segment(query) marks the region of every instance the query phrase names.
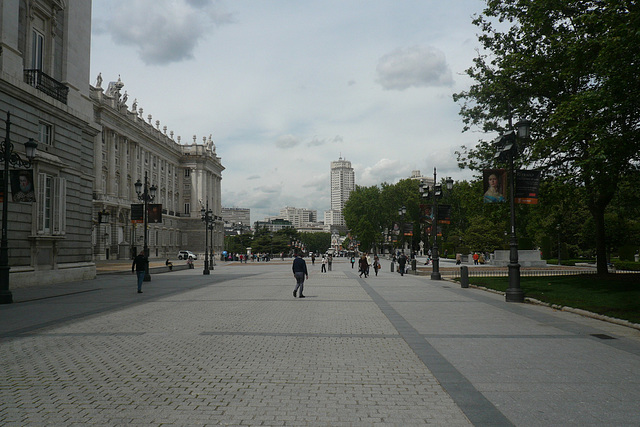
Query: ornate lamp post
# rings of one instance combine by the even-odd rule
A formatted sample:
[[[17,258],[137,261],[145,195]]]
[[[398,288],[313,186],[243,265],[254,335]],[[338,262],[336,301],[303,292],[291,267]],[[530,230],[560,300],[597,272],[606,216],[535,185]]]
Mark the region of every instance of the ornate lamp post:
[[[9,304],[13,302],[11,291],[9,289],[9,284],[10,278],[8,260],[8,200],[9,178],[9,170],[10,166],[16,166],[24,168],[30,168],[37,151],[37,144],[31,137],[25,144],[25,154],[28,160],[23,160],[19,155],[13,151],[13,145],[10,141],[10,113],[7,111],[6,128],[6,135],[5,139],[0,146],[2,158],[4,165],[4,172],[2,178],[2,233],[0,245],[0,304]]]
[[[143,210],[144,230],[144,243],[143,247],[145,255],[148,259],[149,255],[148,240],[148,203],[153,201],[155,199],[157,188],[155,185],[149,186],[147,173],[145,170],[144,185],[144,190],[143,187],[143,183],[138,179],[134,186],[139,200],[143,202],[144,206]],[[151,280],[148,264],[147,265],[144,280],[146,282]]]
[[[437,182],[437,172],[434,166],[434,180],[433,203],[433,220],[432,224],[433,238],[434,243],[432,249],[433,265],[431,277],[432,280],[441,280],[441,274],[439,270],[439,256],[437,239],[438,209],[438,198],[442,197],[442,186],[434,184]],[[453,180],[448,176],[445,181],[447,190],[451,190],[453,187]]]
[[[524,302],[524,293],[520,286],[520,265],[518,261],[518,247],[515,226],[516,222],[515,211],[514,178],[514,158],[518,151],[517,144],[518,138],[528,138],[530,134],[530,128],[531,122],[527,120],[521,120],[516,125],[517,133],[512,130],[499,137],[496,141],[499,149],[494,157],[502,161],[508,160],[509,164],[510,209],[510,225],[511,229],[510,240],[510,258],[508,266],[509,285],[505,295],[506,302]]]
[[[419,186],[419,191],[423,200],[427,201],[431,198],[430,189],[429,187],[425,182],[421,182]],[[423,252],[426,257],[428,254],[427,246],[429,245],[429,240],[427,231],[427,227],[425,225],[424,230],[424,248]],[[425,215],[422,222],[428,223]],[[432,226],[433,228],[433,221]],[[422,216],[422,211],[421,214]]]
[[[405,245],[404,228],[404,216],[406,213],[406,208],[404,205],[398,209],[398,213],[401,218],[401,230],[400,230],[402,237],[401,241],[402,247],[402,253],[404,254]]]
[[[213,212],[209,209],[208,204],[208,200],[206,203],[206,211],[204,206],[202,207],[200,212],[202,221],[205,223],[205,249],[204,266],[203,275],[207,275],[210,274],[209,265],[209,246],[208,237],[209,233],[208,231],[214,220],[213,216]]]

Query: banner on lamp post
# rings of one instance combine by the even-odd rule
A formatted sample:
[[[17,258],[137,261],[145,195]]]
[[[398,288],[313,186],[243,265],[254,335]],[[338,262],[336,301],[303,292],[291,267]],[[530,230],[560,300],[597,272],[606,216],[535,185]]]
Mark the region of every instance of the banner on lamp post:
[[[438,208],[438,223],[441,224],[450,224],[451,218],[451,205],[439,205]]]
[[[420,204],[421,220],[422,222],[427,223],[431,223],[432,221],[432,205]]]
[[[33,177],[33,170],[10,170],[10,184],[12,195],[12,202],[34,202],[36,201]]]
[[[403,233],[404,231],[404,236],[413,236],[413,223],[405,223],[404,226]]]
[[[142,224],[144,221],[144,205],[142,204],[131,204],[131,223],[138,224]]]
[[[162,204],[148,204],[148,222],[151,223],[162,223]]]
[[[538,196],[541,173],[540,171],[530,170],[517,170],[515,178],[516,183],[516,188],[514,192],[514,202],[520,204],[538,204]]]
[[[499,203],[506,202],[505,194],[506,184],[506,171],[503,169],[489,169],[487,170],[483,170],[483,186],[484,192],[483,199],[484,203]]]

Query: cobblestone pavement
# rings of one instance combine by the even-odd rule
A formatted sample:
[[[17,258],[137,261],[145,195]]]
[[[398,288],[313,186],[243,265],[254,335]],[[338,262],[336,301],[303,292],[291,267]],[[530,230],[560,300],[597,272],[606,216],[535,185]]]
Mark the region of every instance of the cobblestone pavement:
[[[134,275],[101,275],[95,280],[39,289],[15,289],[13,305],[0,306],[0,425],[272,425],[317,426],[422,425],[456,426],[471,425],[640,425],[640,331],[534,305],[505,303],[501,296],[421,276],[398,276],[384,263],[378,277],[360,278],[348,263],[337,260],[329,273],[320,273],[320,265],[311,266],[303,300],[292,297],[295,281],[288,263],[220,264],[207,276],[197,269],[155,274],[137,295]]]

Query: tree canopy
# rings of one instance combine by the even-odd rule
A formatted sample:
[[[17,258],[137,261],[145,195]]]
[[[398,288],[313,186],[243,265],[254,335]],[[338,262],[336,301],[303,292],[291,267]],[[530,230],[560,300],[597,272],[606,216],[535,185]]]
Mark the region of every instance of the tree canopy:
[[[584,202],[592,217],[595,231],[598,272],[606,273],[605,210],[620,188],[620,183],[637,176],[640,157],[640,11],[637,2],[629,0],[488,0],[485,11],[473,21],[482,30],[479,39],[484,49],[466,73],[476,81],[469,90],[454,95],[454,100],[462,103],[460,112],[465,124],[465,130],[475,126],[487,132],[501,132],[512,129],[512,118],[529,118],[532,122],[532,138],[520,148],[519,163],[540,169],[549,177],[584,188]],[[459,155],[460,165],[478,170],[490,167],[496,148],[486,141],[482,141],[474,148],[464,148]]]

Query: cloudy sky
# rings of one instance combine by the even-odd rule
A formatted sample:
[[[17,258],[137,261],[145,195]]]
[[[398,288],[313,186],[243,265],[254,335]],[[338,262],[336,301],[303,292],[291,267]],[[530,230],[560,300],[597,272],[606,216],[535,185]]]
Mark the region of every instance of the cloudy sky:
[[[121,77],[131,105],[135,98],[139,107],[188,143],[212,135],[223,164],[222,206],[250,208],[252,222],[277,213],[285,205],[318,210],[319,220],[330,206],[330,162],[341,157],[352,162],[358,185],[369,186],[385,182],[394,183],[417,170],[429,176],[437,166],[439,177],[452,176],[455,180],[472,178],[471,172],[458,169],[454,152],[462,145],[472,146],[484,135],[468,132],[463,134],[458,105],[453,102],[452,94],[468,88],[471,82],[462,72],[470,66],[478,48],[477,29],[471,23],[472,15],[481,11],[485,3],[478,0],[93,0],[91,69],[92,85],[100,71],[104,80],[103,87]]]

